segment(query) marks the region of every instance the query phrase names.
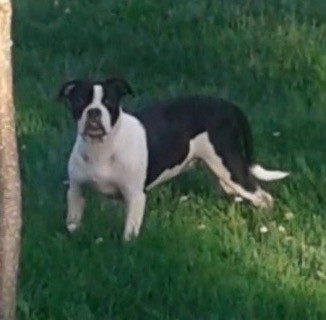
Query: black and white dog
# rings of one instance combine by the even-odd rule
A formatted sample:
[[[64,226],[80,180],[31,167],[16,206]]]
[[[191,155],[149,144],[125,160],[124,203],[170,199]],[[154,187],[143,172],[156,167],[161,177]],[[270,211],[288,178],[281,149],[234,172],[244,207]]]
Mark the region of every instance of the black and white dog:
[[[180,97],[157,103],[151,108],[138,111],[132,114],[124,111],[119,103],[122,97],[133,92],[126,80],[113,78],[108,80],[95,82],[76,80],[65,83],[61,89],[59,96],[68,99],[73,117],[77,123],[77,137],[68,163],[69,185],[67,196],[68,205],[67,220],[67,228],[71,233],[80,226],[85,202],[81,188],[87,183],[102,193],[113,196],[122,196],[126,206],[126,219],[123,238],[128,241],[132,236],[138,236],[142,223],[145,209],[146,191],[159,184],[178,175],[194,161],[199,160],[206,164],[211,171],[218,179],[223,190],[228,194],[236,195],[249,200],[255,207],[271,207],[274,199],[258,185],[257,180],[271,181],[284,178],[289,174],[281,171],[270,171],[257,164],[253,156],[251,133],[247,119],[238,107],[231,103],[214,97],[199,95]]]

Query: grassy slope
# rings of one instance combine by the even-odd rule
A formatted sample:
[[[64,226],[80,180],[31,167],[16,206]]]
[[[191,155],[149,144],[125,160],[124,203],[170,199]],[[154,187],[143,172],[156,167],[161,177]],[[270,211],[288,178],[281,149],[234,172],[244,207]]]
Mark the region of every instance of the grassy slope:
[[[247,319],[326,319],[326,298],[325,175],[325,121],[326,51],[325,0],[284,0],[172,1],[130,0],[98,1],[82,0],[58,1],[16,0],[14,25],[15,91],[20,142],[24,198],[23,246],[18,304],[19,319]],[[79,76],[105,77],[113,74],[123,74],[134,86],[138,97],[127,102],[128,108],[139,106],[150,96],[174,95],[180,92],[206,92],[223,96],[239,103],[247,113],[253,128],[257,153],[264,164],[291,170],[294,174],[287,181],[269,186],[277,199],[275,209],[265,212],[256,212],[246,205],[235,205],[217,196],[206,172],[197,171],[186,174],[172,183],[158,188],[150,194],[146,219],[141,236],[134,244],[122,245],[119,237],[123,221],[122,208],[91,193],[82,230],[72,238],[64,230],[64,193],[65,167],[73,137],[73,127],[67,110],[55,102],[56,91],[64,80]],[[265,224],[270,231],[264,235],[258,231]],[[291,211],[295,217],[288,221],[284,216]],[[285,234],[277,230],[280,224],[286,229]],[[189,196],[187,201],[179,201],[184,194]],[[273,137],[273,131],[280,131],[280,137]],[[96,243],[101,236],[104,242]]]

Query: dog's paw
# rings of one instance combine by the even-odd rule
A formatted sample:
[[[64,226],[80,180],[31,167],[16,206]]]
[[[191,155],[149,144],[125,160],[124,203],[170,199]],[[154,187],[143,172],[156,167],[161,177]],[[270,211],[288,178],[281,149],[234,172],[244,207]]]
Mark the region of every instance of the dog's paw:
[[[70,223],[68,224],[67,225],[67,230],[71,233],[73,233],[77,228],[78,230],[78,225],[74,223]]]
[[[124,233],[123,235],[123,239],[125,242],[129,242],[133,239],[134,235],[131,233]]]
[[[263,209],[270,209],[273,207],[274,201],[271,195],[265,191],[261,189],[259,189],[256,193],[253,200],[253,204],[258,208]]]
[[[243,202],[243,198],[240,196],[235,196],[234,199],[235,204],[236,203],[240,203]]]
[[[139,231],[137,232],[138,231],[133,229],[129,230],[128,229],[124,231],[123,235],[123,239],[125,242],[129,242],[136,239],[138,237]]]

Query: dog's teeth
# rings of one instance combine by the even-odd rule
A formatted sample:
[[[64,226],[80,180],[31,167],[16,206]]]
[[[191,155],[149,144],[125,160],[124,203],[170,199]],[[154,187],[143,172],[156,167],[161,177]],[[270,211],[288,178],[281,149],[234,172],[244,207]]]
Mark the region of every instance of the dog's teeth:
[[[73,223],[69,224],[68,224],[67,228],[69,232],[73,232],[77,229],[77,225]]]

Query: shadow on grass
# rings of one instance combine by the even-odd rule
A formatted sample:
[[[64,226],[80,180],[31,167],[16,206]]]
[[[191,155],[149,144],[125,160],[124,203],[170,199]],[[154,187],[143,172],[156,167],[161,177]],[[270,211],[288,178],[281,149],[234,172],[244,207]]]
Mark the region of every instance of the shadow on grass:
[[[113,206],[105,204],[105,208],[91,200],[83,228],[72,237],[62,230],[62,216],[57,214],[58,205],[49,206],[47,215],[34,214],[25,218],[18,307],[19,319],[158,319],[322,319],[326,314],[325,305],[314,290],[308,291],[310,281],[297,277],[290,278],[280,270],[265,265],[263,261],[256,261],[247,254],[245,246],[241,244],[237,247],[232,240],[222,235],[225,225],[218,219],[212,219],[211,223],[216,225],[211,228],[201,230],[193,226],[184,215],[188,213],[179,209],[171,219],[166,219],[166,215],[160,215],[159,211],[166,213],[171,204],[163,205],[156,209],[150,204],[149,216],[138,240],[127,244],[121,242],[115,231],[109,225],[122,226],[122,215],[116,214],[118,210]],[[108,215],[103,215],[103,211],[113,211],[108,223]],[[189,216],[194,219],[194,213],[190,211]],[[261,260],[266,253],[261,253]]]
[[[111,240],[103,235],[103,242],[99,242],[94,232],[84,230],[72,237],[60,232],[47,233],[43,222],[32,219],[27,223],[24,235],[18,306],[19,319],[251,319],[322,319],[322,305],[317,305],[316,299],[302,289],[293,289],[298,286],[282,282],[280,278],[266,275],[257,268],[247,266],[245,262],[224,253],[213,233],[207,237],[188,231],[182,226],[172,226],[168,231],[165,227],[162,232],[146,230],[138,240],[130,244],[121,244],[119,240]]]

